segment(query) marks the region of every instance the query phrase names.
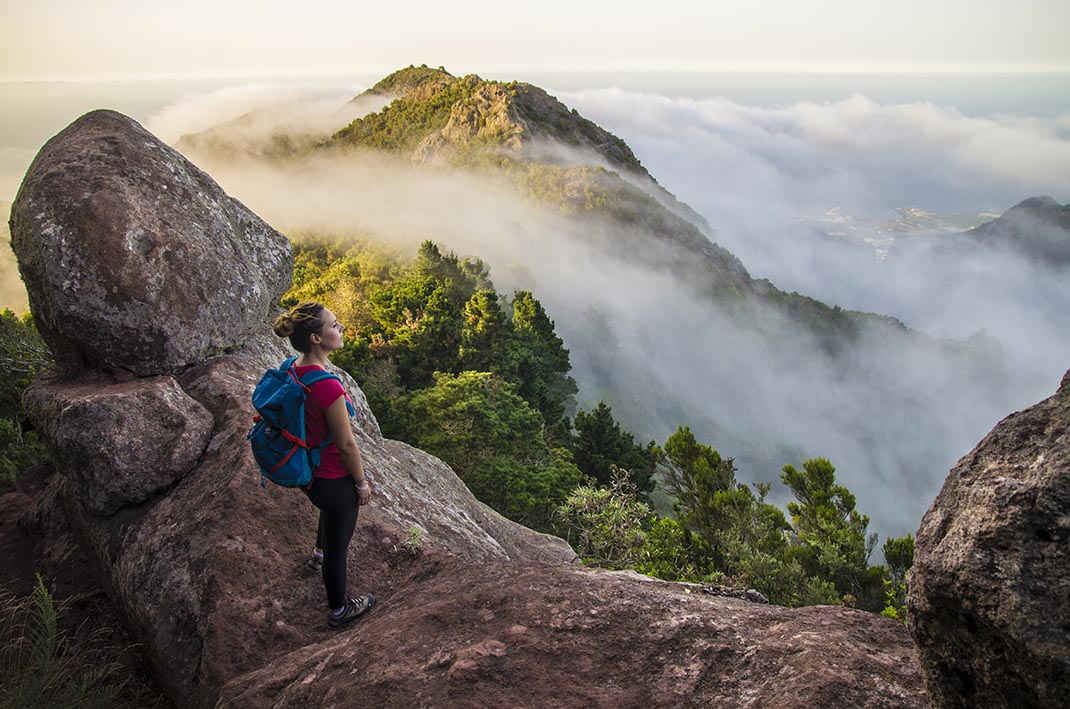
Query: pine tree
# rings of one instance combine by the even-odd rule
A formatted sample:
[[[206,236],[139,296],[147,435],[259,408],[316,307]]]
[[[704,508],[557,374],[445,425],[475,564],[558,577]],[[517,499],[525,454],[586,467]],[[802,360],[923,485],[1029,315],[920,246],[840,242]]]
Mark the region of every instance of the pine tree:
[[[787,505],[792,521],[792,528],[797,544],[794,551],[808,573],[833,582],[841,595],[848,600],[865,607],[881,604],[883,593],[880,571],[872,572],[868,562],[876,542],[876,534],[867,534],[869,518],[855,510],[855,496],[844,487],[836,484],[835,469],[828,459],[812,458],[804,462],[802,471],[789,464],[784,466],[781,479],[791,490],[797,501]]]
[[[508,378],[515,383],[519,394],[541,412],[548,423],[564,417],[567,402],[578,390],[575,382],[568,374],[571,368],[568,349],[554,331],[554,323],[547,315],[540,302],[528,291],[519,291],[514,294],[512,319],[514,335],[512,343]]]
[[[659,452],[655,444],[651,442],[644,448],[635,444],[634,437],[621,429],[613,417],[611,408],[602,401],[591,412],[577,411],[574,424],[577,434],[574,446],[574,454],[576,465],[585,475],[594,478],[599,485],[609,485],[612,479],[612,468],[616,466],[628,470],[631,480],[640,494],[652,492],[655,484],[653,477]]]

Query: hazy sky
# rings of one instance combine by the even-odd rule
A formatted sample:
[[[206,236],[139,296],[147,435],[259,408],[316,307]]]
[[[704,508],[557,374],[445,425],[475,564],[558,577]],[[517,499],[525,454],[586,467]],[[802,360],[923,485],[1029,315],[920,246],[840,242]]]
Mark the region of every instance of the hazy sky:
[[[410,64],[444,65],[456,74],[554,70],[1070,71],[1070,44],[1064,37],[1070,22],[1070,4],[1064,0],[899,0],[764,0],[754,3],[669,0],[653,3],[557,0],[528,3],[476,0],[458,4],[389,2],[241,0],[92,0],[0,0],[0,80],[23,80],[285,75],[388,71]]]

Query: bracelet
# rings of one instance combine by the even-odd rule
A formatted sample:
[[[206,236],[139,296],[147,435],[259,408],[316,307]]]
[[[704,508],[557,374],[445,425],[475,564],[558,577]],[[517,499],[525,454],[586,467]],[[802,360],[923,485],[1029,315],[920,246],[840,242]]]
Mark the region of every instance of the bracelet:
[[[359,481],[355,481],[358,487],[365,487],[369,485],[369,484],[366,478],[363,478]]]

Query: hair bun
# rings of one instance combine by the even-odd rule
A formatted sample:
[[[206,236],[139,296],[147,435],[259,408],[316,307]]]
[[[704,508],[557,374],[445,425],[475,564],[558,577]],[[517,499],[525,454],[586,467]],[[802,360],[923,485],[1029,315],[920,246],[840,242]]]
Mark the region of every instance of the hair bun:
[[[295,324],[289,311],[278,316],[274,323],[273,328],[276,335],[280,337],[288,337],[295,331]]]

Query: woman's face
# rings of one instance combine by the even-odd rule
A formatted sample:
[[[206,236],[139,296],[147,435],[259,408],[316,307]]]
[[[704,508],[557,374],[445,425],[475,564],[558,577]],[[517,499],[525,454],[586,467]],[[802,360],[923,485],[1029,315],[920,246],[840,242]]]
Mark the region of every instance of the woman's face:
[[[329,352],[342,348],[343,344],[343,326],[329,309],[324,308],[321,314],[324,324],[320,331],[316,333],[319,338],[319,344],[322,349]]]

